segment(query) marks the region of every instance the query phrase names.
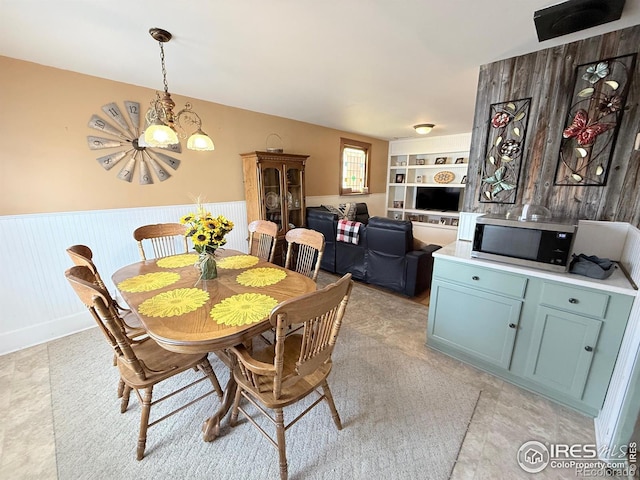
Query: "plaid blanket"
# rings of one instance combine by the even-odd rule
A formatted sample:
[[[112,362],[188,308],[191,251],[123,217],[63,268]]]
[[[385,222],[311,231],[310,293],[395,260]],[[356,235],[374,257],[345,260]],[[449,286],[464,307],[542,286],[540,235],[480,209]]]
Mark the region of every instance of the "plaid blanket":
[[[359,238],[359,229],[362,224],[361,222],[345,220],[346,219],[339,219],[337,226],[337,233],[336,240],[348,243],[358,244]]]

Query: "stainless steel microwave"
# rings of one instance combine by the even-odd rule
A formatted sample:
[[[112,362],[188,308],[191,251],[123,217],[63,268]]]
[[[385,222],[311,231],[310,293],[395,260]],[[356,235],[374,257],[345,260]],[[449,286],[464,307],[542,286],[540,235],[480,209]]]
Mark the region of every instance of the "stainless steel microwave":
[[[577,222],[564,219],[536,221],[522,221],[497,215],[484,215],[477,218],[474,234],[471,256],[524,266],[559,272],[565,272],[569,269],[571,249],[577,232]]]

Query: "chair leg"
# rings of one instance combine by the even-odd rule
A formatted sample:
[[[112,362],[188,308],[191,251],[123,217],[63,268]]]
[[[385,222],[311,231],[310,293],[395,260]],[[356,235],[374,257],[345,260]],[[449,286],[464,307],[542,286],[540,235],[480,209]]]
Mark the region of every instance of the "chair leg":
[[[286,454],[285,431],[283,409],[281,408],[275,409],[276,430],[278,449],[279,456],[280,476],[280,480],[287,480],[288,476],[288,470]]]
[[[326,379],[322,384],[322,388],[326,399],[328,404],[331,411],[332,417],[336,426],[338,430],[342,430],[342,426],[340,418],[334,403],[333,397],[327,382],[326,383]]]
[[[114,352],[113,359],[113,366],[117,366],[117,356]]]
[[[152,397],[153,387],[148,387],[145,391],[142,404],[142,410],[140,424],[140,430],[137,448],[137,460],[142,460],[144,453],[146,445],[146,435],[148,427],[150,412]]]
[[[222,399],[223,395],[223,392],[220,385],[216,375],[208,359],[206,359],[201,363],[200,362],[199,367],[209,379],[213,387],[214,388],[219,399]]]
[[[122,397],[121,402],[121,413],[123,413],[127,410],[130,398],[131,389],[128,385],[124,385]]]
[[[122,379],[119,379],[117,391],[117,396],[118,398],[122,398],[125,385]]]
[[[242,388],[238,385],[235,396],[233,405],[232,412],[230,419],[230,426],[233,427],[236,425],[239,411],[239,404],[241,399],[242,393]]]

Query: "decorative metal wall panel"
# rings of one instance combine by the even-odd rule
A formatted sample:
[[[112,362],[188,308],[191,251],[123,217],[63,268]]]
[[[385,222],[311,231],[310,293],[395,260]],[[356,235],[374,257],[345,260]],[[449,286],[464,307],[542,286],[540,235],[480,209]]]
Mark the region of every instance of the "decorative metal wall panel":
[[[480,202],[487,203],[493,203],[512,204],[516,201],[518,185],[524,150],[531,98],[522,99],[492,104],[490,110],[489,125],[486,148],[483,165],[480,190]]]
[[[636,61],[636,53],[581,65],[576,68],[575,79],[565,126],[561,134],[562,138],[554,185],[602,186],[606,185],[614,149]]]

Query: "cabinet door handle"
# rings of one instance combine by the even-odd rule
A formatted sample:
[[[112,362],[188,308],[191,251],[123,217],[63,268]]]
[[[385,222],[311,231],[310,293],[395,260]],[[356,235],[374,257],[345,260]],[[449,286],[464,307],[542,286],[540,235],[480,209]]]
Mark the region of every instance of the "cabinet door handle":
[[[480,279],[478,276],[472,276],[472,280],[477,281]]]
[[[509,328],[515,329],[516,328],[516,324],[512,323],[510,323],[509,326]]]
[[[588,352],[594,351],[592,350],[594,349],[590,346],[585,346],[585,350]]]
[[[569,303],[574,304],[575,304],[579,303],[578,299],[574,298],[569,298]]]

